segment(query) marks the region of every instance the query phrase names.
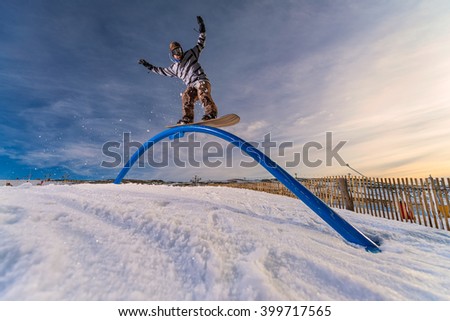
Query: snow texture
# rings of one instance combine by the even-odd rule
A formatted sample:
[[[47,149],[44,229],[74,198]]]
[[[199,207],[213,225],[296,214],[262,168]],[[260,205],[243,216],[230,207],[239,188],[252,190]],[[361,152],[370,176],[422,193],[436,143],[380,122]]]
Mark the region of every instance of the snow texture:
[[[33,186],[29,183],[16,187],[0,187],[0,300],[450,300],[450,232],[338,210],[339,214],[364,233],[381,244],[382,253],[374,254],[346,242],[314,213],[298,200],[259,192],[221,187],[182,187],[127,184]]]

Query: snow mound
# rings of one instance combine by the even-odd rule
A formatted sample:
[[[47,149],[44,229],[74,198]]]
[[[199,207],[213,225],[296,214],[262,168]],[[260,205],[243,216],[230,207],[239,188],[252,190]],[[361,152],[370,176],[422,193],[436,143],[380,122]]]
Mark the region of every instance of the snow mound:
[[[450,233],[412,224],[392,221],[344,211],[338,211],[348,221],[367,235],[381,242],[382,253],[374,254],[345,242],[315,214],[295,199],[251,191],[219,187],[182,187],[135,185],[85,185],[67,186],[0,187],[0,300],[449,300]]]

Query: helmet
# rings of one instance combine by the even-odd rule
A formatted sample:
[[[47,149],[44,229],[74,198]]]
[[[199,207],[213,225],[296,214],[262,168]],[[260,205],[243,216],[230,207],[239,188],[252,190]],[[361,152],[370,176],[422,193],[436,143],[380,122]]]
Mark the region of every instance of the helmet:
[[[177,48],[181,48],[181,44],[175,41],[174,41],[170,43],[169,47],[170,51],[171,51]]]
[[[170,59],[174,62],[180,62],[180,60],[176,59],[175,59],[174,55],[181,56],[183,56],[183,50],[180,43],[174,41],[170,43],[169,48],[170,51],[169,54]]]

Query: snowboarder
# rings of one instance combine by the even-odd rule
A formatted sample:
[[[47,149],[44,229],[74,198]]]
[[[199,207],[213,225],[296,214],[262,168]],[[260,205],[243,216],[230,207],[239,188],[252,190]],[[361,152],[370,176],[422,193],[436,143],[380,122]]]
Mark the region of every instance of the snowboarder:
[[[191,49],[184,52],[180,43],[174,41],[169,44],[169,56],[173,63],[170,67],[166,68],[158,67],[154,66],[143,59],[138,62],[151,71],[157,74],[170,77],[178,77],[186,84],[187,88],[182,94],[182,117],[176,124],[191,124],[194,120],[194,106],[196,101],[200,100],[204,109],[204,115],[201,120],[208,120],[217,118],[217,107],[211,96],[211,85],[198,60],[201,52],[205,47],[206,31],[204,22],[201,16],[197,16],[197,20],[199,27],[199,36],[196,46]]]

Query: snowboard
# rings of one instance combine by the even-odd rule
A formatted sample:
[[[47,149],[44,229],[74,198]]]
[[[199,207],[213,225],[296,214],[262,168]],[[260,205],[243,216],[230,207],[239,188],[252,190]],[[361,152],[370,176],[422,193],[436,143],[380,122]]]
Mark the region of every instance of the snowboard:
[[[240,122],[240,118],[238,115],[234,114],[228,114],[223,116],[222,116],[215,119],[208,120],[195,122],[188,124],[180,124],[165,126],[169,128],[192,125],[202,125],[214,127],[226,127],[234,125]]]

